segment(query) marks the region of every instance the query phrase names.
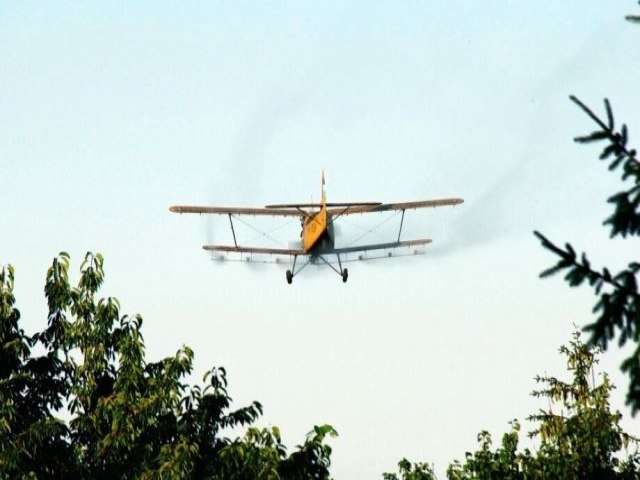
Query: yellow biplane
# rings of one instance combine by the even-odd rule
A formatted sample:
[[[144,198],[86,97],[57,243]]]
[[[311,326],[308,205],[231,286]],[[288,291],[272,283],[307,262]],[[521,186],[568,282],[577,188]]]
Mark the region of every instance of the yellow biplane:
[[[291,284],[295,276],[310,263],[322,262],[330,267],[342,277],[343,282],[347,281],[348,269],[342,267],[343,257],[348,254],[376,250],[388,250],[421,246],[431,243],[431,239],[400,240],[406,210],[452,206],[464,203],[462,198],[452,198],[396,203],[366,202],[326,203],[325,180],[323,171],[321,183],[321,203],[274,204],[259,208],[200,206],[170,206],[170,212],[224,215],[228,216],[234,245],[204,245],[203,249],[214,252],[228,253],[281,255],[292,257],[293,261],[291,269],[286,271],[286,282]],[[277,248],[244,246],[238,245],[233,219],[242,216],[299,217],[301,224],[301,248]],[[349,215],[389,211],[402,212],[399,229],[395,241],[357,246],[335,247],[335,238],[334,223],[338,218]],[[325,257],[336,255],[338,269]],[[298,257],[306,257],[306,262],[296,268]],[[359,255],[359,260],[365,259]]]

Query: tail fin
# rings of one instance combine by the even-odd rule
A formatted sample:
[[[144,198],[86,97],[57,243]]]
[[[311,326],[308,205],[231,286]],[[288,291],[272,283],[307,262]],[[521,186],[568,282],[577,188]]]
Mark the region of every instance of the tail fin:
[[[324,170],[322,170],[321,177],[321,198],[322,208],[326,208],[326,200],[325,185],[325,181]]]

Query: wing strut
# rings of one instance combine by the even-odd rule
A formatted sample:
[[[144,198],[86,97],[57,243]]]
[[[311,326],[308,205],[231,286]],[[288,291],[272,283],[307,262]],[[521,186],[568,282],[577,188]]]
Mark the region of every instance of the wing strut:
[[[336,213],[331,215],[331,221],[332,223],[338,218],[347,212],[352,207],[351,205],[347,205],[344,209]]]
[[[228,215],[230,223],[234,241],[235,248],[236,247],[237,249],[238,245],[236,239],[236,237],[231,213],[228,214]]]
[[[400,237],[402,229],[405,212],[405,209],[402,210],[402,215],[400,224],[399,231],[397,239],[397,242],[400,242]]]

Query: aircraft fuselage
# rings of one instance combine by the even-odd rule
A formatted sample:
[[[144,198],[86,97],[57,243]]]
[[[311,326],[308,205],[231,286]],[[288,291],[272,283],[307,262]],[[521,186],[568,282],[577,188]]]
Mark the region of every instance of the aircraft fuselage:
[[[326,194],[324,188],[324,172],[322,176],[320,210],[306,216],[303,221],[301,236],[303,249],[304,253],[312,254],[316,251],[321,251],[334,248],[334,232],[331,217],[327,212],[326,199]]]

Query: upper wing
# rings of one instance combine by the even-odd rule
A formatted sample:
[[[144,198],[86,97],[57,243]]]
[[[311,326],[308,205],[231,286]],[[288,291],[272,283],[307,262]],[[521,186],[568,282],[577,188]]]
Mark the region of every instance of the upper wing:
[[[270,216],[289,216],[300,217],[305,215],[301,211],[293,209],[256,208],[232,207],[198,206],[170,206],[169,211],[177,213],[190,213],[209,214],[232,215]]]
[[[171,206],[169,210],[176,213],[187,213],[233,215],[266,216],[300,217],[306,214],[298,208],[312,206],[316,204],[301,204],[299,205],[275,205],[262,208],[238,207],[192,206]],[[341,205],[341,208],[330,208],[327,212],[331,215],[345,215],[357,213],[366,213],[423,208],[446,206],[451,206],[463,203],[463,200],[459,198],[452,198],[448,199],[430,200],[399,203],[382,204],[375,202],[368,202],[349,204],[328,204],[328,206],[334,206]]]
[[[284,249],[274,248],[252,247],[231,246],[221,245],[204,245],[202,248],[209,251],[225,252],[244,253],[269,254],[282,255],[301,255],[304,253],[302,249]]]
[[[378,206],[382,204],[381,202],[330,202],[325,204],[326,207],[367,207]],[[297,204],[275,204],[267,205],[264,207],[270,209],[297,208],[320,208],[324,205],[320,203],[299,203]]]
[[[368,213],[388,211],[396,211],[423,208],[433,208],[443,206],[454,206],[462,203],[465,201],[460,198],[449,198],[445,199],[430,200],[396,203],[382,204],[371,206],[362,206],[346,207],[342,209],[333,209],[329,210],[329,214],[334,215],[346,215],[358,213]]]

